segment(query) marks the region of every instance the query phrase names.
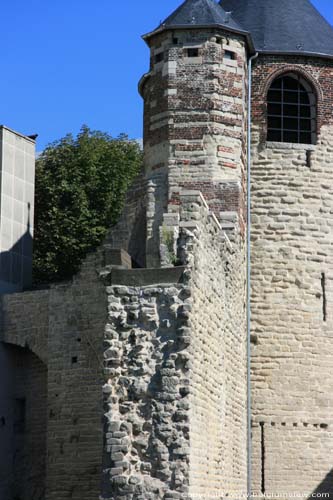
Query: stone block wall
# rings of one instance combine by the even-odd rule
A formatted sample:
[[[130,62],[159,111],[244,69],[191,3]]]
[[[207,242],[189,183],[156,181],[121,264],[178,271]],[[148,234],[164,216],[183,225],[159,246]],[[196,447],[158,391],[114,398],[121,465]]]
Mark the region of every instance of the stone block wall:
[[[254,76],[254,132],[252,184],[252,337],[254,341],[252,363],[253,391],[254,481],[253,486],[256,493],[269,494],[271,498],[281,493],[303,492],[305,498],[315,492],[333,493],[331,476],[332,416],[332,337],[333,317],[331,312],[333,267],[332,236],[333,192],[332,188],[333,174],[332,63],[301,58],[282,59],[277,57],[263,58],[256,65]],[[297,71],[301,64],[300,73],[312,83],[318,97],[318,137],[316,145],[301,145],[265,143],[265,122],[261,119],[265,109],[265,97],[263,93],[271,76],[286,71]]]
[[[181,194],[181,219],[185,227],[181,242],[187,250],[187,261],[191,268],[191,308],[189,314],[191,342],[188,348],[191,366],[189,403],[191,415],[190,421],[190,494],[195,498],[220,498],[225,497],[238,499],[246,490],[247,464],[246,441],[246,411],[247,407],[246,376],[246,363],[245,264],[245,247],[236,224],[234,228],[234,240],[232,245],[214,215],[208,215],[203,202],[198,194]]]
[[[48,289],[22,293],[18,293],[0,296],[0,308],[2,333],[1,338],[3,342],[31,350],[47,365],[48,355],[48,338],[49,316],[49,301],[50,293]]]
[[[146,263],[146,238],[147,204],[147,182],[142,171],[132,184],[127,193],[123,211],[118,221],[115,226],[111,228],[107,237],[105,244],[114,249],[123,249],[130,255],[134,266],[141,267],[145,267]]]
[[[105,333],[105,368],[106,382],[104,387],[105,427],[103,486],[103,499],[114,500],[125,496],[129,499],[171,499],[204,498],[209,494],[221,499],[225,491],[233,499],[246,489],[246,346],[244,302],[245,286],[243,241],[238,239],[232,245],[223,232],[216,218],[210,213],[204,200],[199,192],[188,192],[181,197],[181,219],[179,227],[178,254],[180,262],[186,266],[180,280],[168,283],[156,285],[142,284],[124,286],[126,271],[122,272],[121,286],[115,282],[107,288],[109,304],[109,318]],[[128,279],[132,281],[133,271],[128,271]],[[114,280],[119,279],[119,273],[114,273]]]
[[[99,277],[99,272],[104,265],[103,251],[87,256],[79,275],[75,277],[71,283],[52,286],[50,297],[48,349],[50,354],[48,365],[48,440],[47,485],[46,500],[58,500],[68,498],[80,500],[98,500],[101,479],[103,434],[102,423],[102,393],[103,367],[102,363],[104,330],[107,314],[107,299],[104,286]]]
[[[47,406],[47,344],[48,322],[48,290],[0,296],[1,339],[6,343],[1,346],[0,360],[3,371],[0,394],[0,440],[1,444],[0,463],[0,500],[16,498],[41,500],[45,498],[46,444]]]
[[[101,249],[86,259],[79,274],[70,282],[52,286],[49,290],[20,293],[1,297],[2,311],[1,339],[12,353],[10,357],[12,371],[18,375],[8,385],[7,400],[10,404],[4,416],[7,428],[1,428],[8,436],[8,426],[14,430],[11,452],[19,449],[12,467],[8,467],[6,477],[0,476],[0,492],[5,491],[3,500],[13,500],[16,494],[23,500],[59,500],[70,498],[81,500],[97,500],[100,492],[103,434],[102,421],[103,339],[107,313],[107,296],[99,273],[106,265],[105,253]],[[19,432],[15,432],[17,419]]]

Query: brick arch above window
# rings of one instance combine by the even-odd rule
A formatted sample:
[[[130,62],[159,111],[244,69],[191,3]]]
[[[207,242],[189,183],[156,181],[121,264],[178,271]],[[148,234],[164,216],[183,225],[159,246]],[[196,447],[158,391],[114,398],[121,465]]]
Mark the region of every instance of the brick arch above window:
[[[320,105],[323,99],[323,93],[321,87],[319,83],[309,72],[302,68],[297,65],[285,65],[282,67],[280,67],[271,73],[268,77],[263,83],[263,86],[261,90],[262,95],[264,95],[267,100],[267,95],[270,88],[274,80],[281,77],[285,74],[292,73],[300,75],[302,77],[312,86],[316,96],[317,101],[317,105]]]

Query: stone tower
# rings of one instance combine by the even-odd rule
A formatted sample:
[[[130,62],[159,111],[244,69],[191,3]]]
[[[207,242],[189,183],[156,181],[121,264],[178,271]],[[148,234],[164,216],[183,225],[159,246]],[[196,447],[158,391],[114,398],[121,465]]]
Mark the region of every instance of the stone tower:
[[[257,494],[274,496],[280,493],[301,493],[308,498],[312,493],[333,495],[332,455],[333,439],[333,385],[332,378],[333,356],[333,317],[332,310],[333,288],[333,188],[333,31],[308,0],[222,0],[222,7],[231,12],[243,28],[251,32],[258,55],[253,74],[252,161],[252,339],[254,343],[252,356],[253,488]]]
[[[133,201],[137,196],[138,184],[128,197],[127,211],[109,238],[110,245],[126,248],[132,257],[138,253],[125,233],[138,224],[137,214],[144,212],[146,232],[145,259],[146,269],[111,272],[112,287],[108,288],[110,307],[107,335],[106,368],[110,376],[105,388],[105,403],[107,411],[106,442],[104,457],[104,499],[186,499],[222,496],[222,489],[232,498],[238,498],[246,490],[247,470],[246,429],[247,425],[246,348],[246,218],[247,114],[247,59],[255,52],[249,35],[214,0],[187,0],[156,29],[143,37],[150,49],[150,68],[138,85],[144,101],[144,139],[145,169],[140,182],[144,201],[137,201],[141,210],[135,209]],[[121,449],[121,436],[127,444]]]
[[[236,216],[240,231],[244,235],[245,223],[246,134],[246,94],[247,58],[253,47],[248,34],[225,12],[213,0],[187,0],[154,31],[143,37],[150,48],[150,71],[140,81],[140,91],[144,99],[144,133],[145,173],[148,184],[147,249],[147,266],[159,266],[161,262],[159,245],[161,241],[159,231],[164,221],[173,220],[179,211],[179,194],[185,190],[199,190],[218,219],[224,219],[229,224],[233,222],[232,218]]]

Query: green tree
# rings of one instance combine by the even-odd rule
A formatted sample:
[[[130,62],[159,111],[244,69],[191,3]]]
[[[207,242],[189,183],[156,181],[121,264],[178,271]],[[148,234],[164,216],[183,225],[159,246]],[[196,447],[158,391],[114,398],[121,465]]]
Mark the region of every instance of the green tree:
[[[91,130],[84,125],[76,138],[70,134],[48,146],[36,161],[34,249],[33,270],[35,283],[46,283],[70,278],[79,268],[82,260],[88,252],[96,248],[104,238],[109,227],[116,222],[120,214],[128,187],[141,168],[142,162],[142,154],[137,143],[122,135],[115,139],[106,133]]]

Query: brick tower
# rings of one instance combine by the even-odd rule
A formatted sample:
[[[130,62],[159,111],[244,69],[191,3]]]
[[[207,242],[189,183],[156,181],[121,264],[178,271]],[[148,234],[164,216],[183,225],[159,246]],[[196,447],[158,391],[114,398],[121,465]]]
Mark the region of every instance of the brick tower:
[[[248,34],[219,6],[212,0],[187,0],[154,31],[144,36],[151,52],[149,73],[144,76],[140,83],[140,91],[144,99],[144,142],[146,177],[148,181],[147,254],[147,266],[159,266],[161,262],[159,247],[160,237],[159,230],[165,214],[171,217],[179,212],[179,195],[181,190],[199,190],[219,220],[236,216],[240,231],[244,234],[245,224],[244,208],[246,200],[244,191],[246,163],[246,92],[247,58],[253,47]]]

